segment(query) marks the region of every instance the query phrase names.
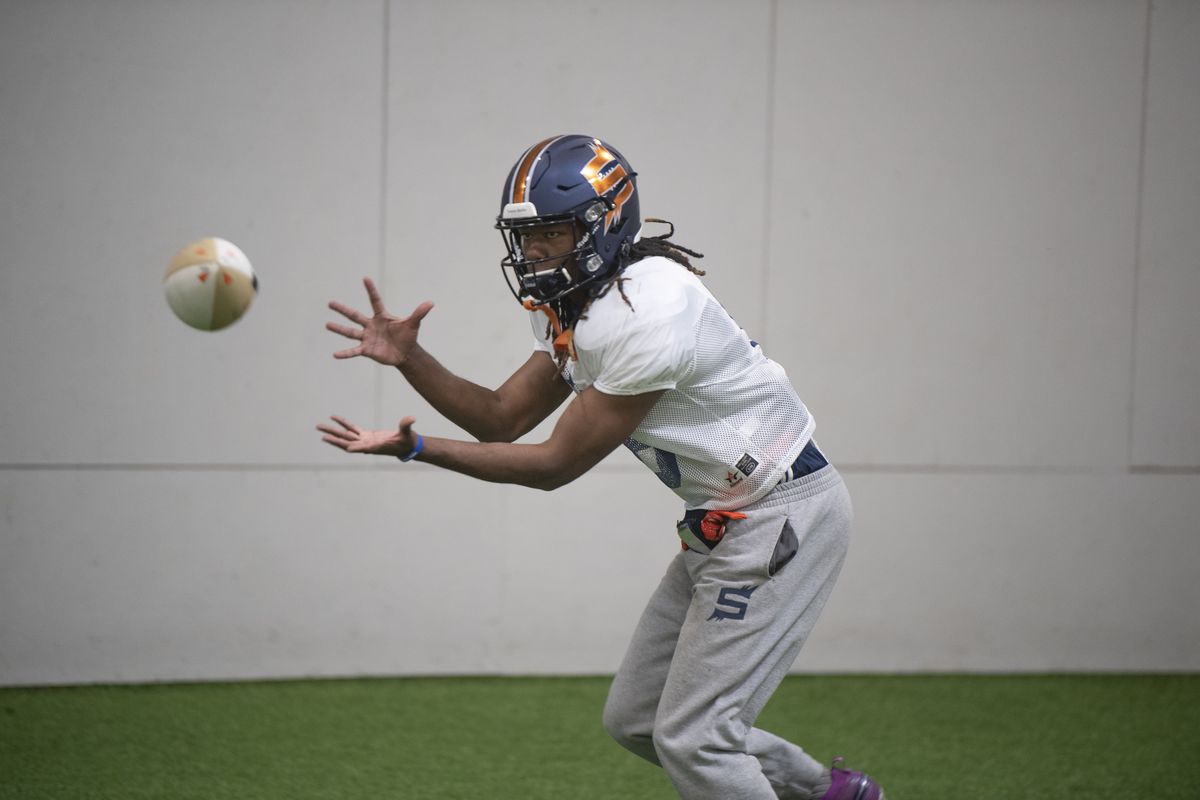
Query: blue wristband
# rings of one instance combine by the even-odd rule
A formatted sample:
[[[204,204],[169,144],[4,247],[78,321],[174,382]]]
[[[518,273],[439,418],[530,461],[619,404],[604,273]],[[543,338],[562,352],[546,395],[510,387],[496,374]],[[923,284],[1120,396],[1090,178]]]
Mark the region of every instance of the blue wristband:
[[[423,437],[418,433],[417,443],[410,453],[404,456],[397,456],[398,459],[404,462],[410,461],[417,457],[422,452],[424,443]]]

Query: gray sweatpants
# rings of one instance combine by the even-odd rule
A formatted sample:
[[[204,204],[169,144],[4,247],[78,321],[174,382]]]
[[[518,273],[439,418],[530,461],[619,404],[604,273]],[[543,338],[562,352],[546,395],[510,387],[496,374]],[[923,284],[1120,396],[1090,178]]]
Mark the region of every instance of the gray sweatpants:
[[[681,551],[673,560],[640,619],[626,655],[610,689],[604,713],[604,727],[623,747],[664,768],[682,798],[689,800],[807,800],[825,768],[796,745],[752,726],[758,715],[791,666],[830,593],[845,556],[852,517],[849,495],[839,474],[832,466],[777,487],[761,501],[740,509],[748,518],[729,522],[724,538],[707,554],[694,550]],[[795,556],[771,575],[780,538],[790,541],[787,529],[795,536]]]

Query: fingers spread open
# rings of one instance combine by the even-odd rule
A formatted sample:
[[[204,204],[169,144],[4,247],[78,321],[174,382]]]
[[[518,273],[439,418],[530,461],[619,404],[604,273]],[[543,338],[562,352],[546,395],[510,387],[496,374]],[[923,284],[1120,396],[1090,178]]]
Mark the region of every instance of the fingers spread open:
[[[341,314],[361,326],[365,326],[368,321],[368,318],[356,310],[337,301],[330,301],[328,305],[329,308]]]
[[[412,313],[409,318],[410,321],[419,323],[432,309],[435,305],[430,301],[425,301],[419,305]]]
[[[386,313],[380,294],[373,281],[368,277],[364,277],[363,281],[373,312],[378,315]]]
[[[331,415],[330,419],[337,423],[338,428],[326,423],[321,423],[316,426],[317,430],[324,434],[321,440],[348,452],[363,452],[363,432],[358,426],[341,416]]]
[[[327,322],[325,326],[327,330],[351,339],[362,340],[364,333],[362,329],[356,329],[336,323],[331,322]]]
[[[352,443],[353,439],[347,438],[343,431],[339,431],[325,424],[320,424],[316,426],[317,430],[324,434],[322,441],[345,450]]]
[[[361,344],[359,347],[335,352],[332,356],[336,359],[345,359],[357,356],[362,354],[363,350]]]

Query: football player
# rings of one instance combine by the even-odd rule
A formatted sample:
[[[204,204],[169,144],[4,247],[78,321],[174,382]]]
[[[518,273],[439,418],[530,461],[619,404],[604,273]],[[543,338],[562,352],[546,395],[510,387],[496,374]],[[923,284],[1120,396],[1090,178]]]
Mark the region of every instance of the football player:
[[[331,303],[352,325],[329,323],[327,329],[355,341],[336,358],[366,357],[398,370],[432,406],[478,441],[421,436],[408,416],[394,430],[366,430],[339,416],[318,427],[327,443],[347,451],[419,461],[478,478],[551,490],[576,479],[623,444],[684,501],[684,514],[675,527],[682,544],[643,613],[607,698],[603,725],[622,746],[663,768],[683,798],[793,798],[833,800],[882,800],[877,782],[859,771],[825,767],[795,744],[753,726],[756,718],[791,666],[834,585],[846,552],[853,511],[844,483],[813,441],[814,421],[784,372],[731,318],[703,284],[691,259],[701,255],[671,241],[673,226],[657,236],[643,234],[636,173],[617,149],[591,136],[567,135],[544,139],[525,151],[507,175],[497,221],[508,252],[501,264],[512,293],[528,312],[534,347],[529,359],[498,389],[488,389],[450,373],[418,343],[419,327],[433,304],[421,303],[407,318],[390,315],[372,281],[364,280],[371,312]],[[548,439],[537,444],[516,442],[573,394]]]

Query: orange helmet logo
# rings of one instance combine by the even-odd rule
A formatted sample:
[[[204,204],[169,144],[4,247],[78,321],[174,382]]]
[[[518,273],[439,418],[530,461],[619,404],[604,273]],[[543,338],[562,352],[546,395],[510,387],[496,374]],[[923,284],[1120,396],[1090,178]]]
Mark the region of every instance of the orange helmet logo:
[[[628,177],[628,173],[615,156],[598,140],[594,139],[589,145],[595,155],[580,171],[583,176],[591,185],[598,196],[603,196],[624,179]],[[605,216],[605,234],[613,224],[620,221],[623,207],[634,191],[633,181],[629,179],[614,199],[612,208]]]

